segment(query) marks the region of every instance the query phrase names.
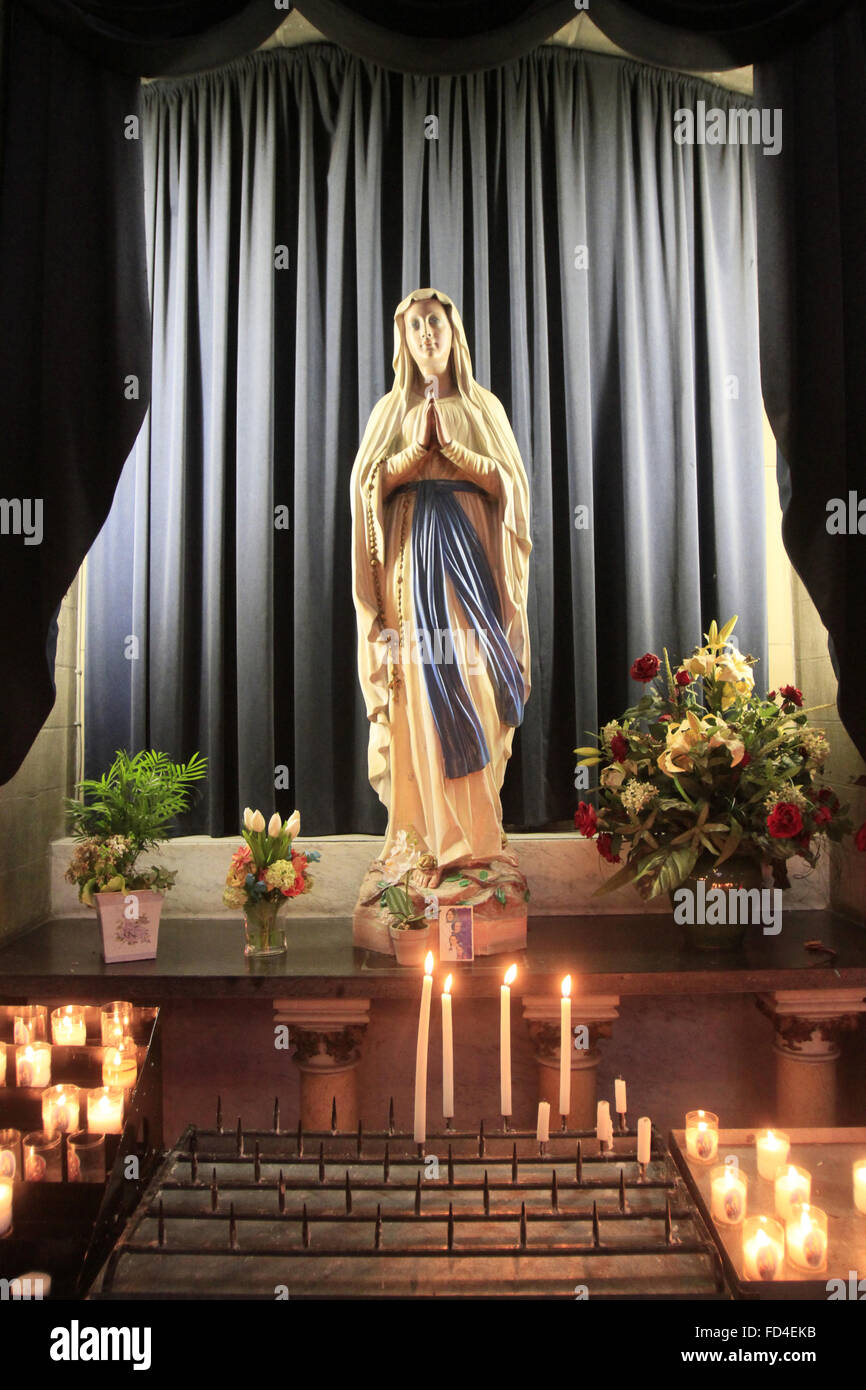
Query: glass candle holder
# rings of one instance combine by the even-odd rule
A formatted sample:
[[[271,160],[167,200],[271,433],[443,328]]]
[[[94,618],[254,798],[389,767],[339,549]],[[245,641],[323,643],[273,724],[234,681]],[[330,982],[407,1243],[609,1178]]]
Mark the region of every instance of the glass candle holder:
[[[747,1175],[731,1165],[718,1165],[711,1171],[711,1214],[718,1223],[731,1226],[738,1225],[745,1219],[747,1202]]]
[[[123,1117],[125,1093],[122,1088],[110,1087],[93,1088],[87,1095],[87,1127],[90,1132],[101,1134],[121,1134],[123,1129]]]
[[[702,1163],[711,1163],[716,1159],[718,1148],[718,1116],[712,1112],[701,1110],[687,1112],[685,1128],[687,1153],[691,1157]]]
[[[31,1044],[38,1041],[45,1042],[47,1038],[47,1007],[42,1005],[24,1005],[15,1007],[13,1015],[13,1040],[16,1045]]]
[[[78,1087],[70,1084],[59,1084],[44,1089],[42,1097],[42,1114],[43,1132],[50,1134],[75,1132],[79,1129],[79,1112],[80,1104]]]
[[[13,1229],[12,1218],[13,1185],[10,1180],[0,1179],[0,1238],[10,1235]]]
[[[42,1131],[34,1131],[23,1136],[24,1177],[27,1182],[62,1182],[62,1138],[60,1134],[50,1135]]]
[[[110,1045],[105,1048],[102,1071],[103,1085],[108,1086],[129,1088],[135,1085],[137,1077],[137,1049],[132,1039],[127,1037],[117,1045]]]
[[[7,1063],[7,1058],[6,1045],[0,1042],[0,1087],[5,1087],[6,1083]]]
[[[66,1005],[51,1012],[51,1037],[52,1043],[59,1045],[84,1045],[86,1041],[86,1023],[85,1010],[83,1006]]]
[[[828,1237],[828,1225],[826,1213],[807,1203],[797,1203],[792,1205],[786,1224],[786,1240],[787,1260],[796,1268],[813,1273],[825,1272],[827,1265]]]
[[[855,1161],[853,1165],[853,1193],[854,1205],[859,1212],[866,1214],[866,1158]]]
[[[0,1129],[0,1178],[10,1181],[21,1175],[21,1134],[19,1130],[14,1128]]]
[[[79,1131],[69,1135],[67,1142],[67,1173],[69,1182],[83,1182],[104,1183],[106,1168],[105,1139],[104,1134]]]
[[[16,1078],[18,1087],[32,1087],[41,1088],[51,1084],[51,1046],[46,1043],[37,1042],[32,1044],[19,1045],[16,1049]]]
[[[773,1218],[765,1216],[752,1216],[745,1219],[743,1225],[743,1277],[748,1280],[768,1282],[778,1279],[783,1268],[785,1255],[785,1235],[783,1225]]]
[[[776,1174],[774,1190],[776,1216],[783,1222],[787,1222],[793,1205],[809,1203],[811,1195],[811,1176],[808,1170],[789,1164]]]
[[[116,1045],[130,1034],[133,1014],[133,1005],[126,1001],[113,1001],[100,1009],[101,1041],[104,1047],[110,1044]]]
[[[780,1130],[769,1130],[756,1135],[757,1164],[759,1176],[770,1181],[775,1181],[779,1169],[787,1166],[790,1144],[789,1136]]]

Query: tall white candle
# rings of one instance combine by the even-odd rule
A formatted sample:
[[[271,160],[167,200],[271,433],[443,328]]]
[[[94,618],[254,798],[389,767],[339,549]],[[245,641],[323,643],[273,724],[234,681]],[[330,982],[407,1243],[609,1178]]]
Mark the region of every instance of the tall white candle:
[[[549,1133],[550,1111],[551,1107],[549,1102],[541,1101],[538,1105],[537,1130],[537,1141],[539,1144],[548,1142],[549,1138]]]
[[[423,978],[416,1052],[414,1126],[414,1141],[423,1145],[426,1138],[426,1100],[428,1053],[430,1014],[432,994],[432,973],[434,961],[432,952],[428,952],[425,962],[425,973]]]
[[[512,1115],[511,1076],[510,1020],[510,986],[516,977],[517,971],[516,965],[511,965],[505,975],[500,997],[500,1080],[501,1114],[506,1117]]]
[[[562,983],[560,1043],[560,1080],[559,1111],[561,1116],[568,1116],[570,1110],[571,1088],[571,995],[572,982],[571,976],[567,974]]]
[[[13,1185],[11,1181],[0,1180],[0,1236],[6,1235],[12,1230],[12,1209]]]
[[[858,1160],[854,1163],[852,1172],[853,1178],[853,1185],[854,1205],[859,1212],[866,1214],[866,1160]]]
[[[651,1119],[647,1117],[640,1117],[637,1123],[637,1159],[639,1163],[646,1164],[650,1163],[652,1131]]]
[[[450,973],[446,978],[441,998],[442,1026],[443,1078],[442,1082],[443,1098],[443,1114],[446,1119],[453,1118],[454,1112],[453,1044],[452,1007],[451,989],[452,985],[452,977]]]
[[[597,1104],[597,1119],[596,1132],[600,1145],[611,1142],[612,1137],[612,1127],[610,1117],[610,1109],[608,1101],[599,1101]]]
[[[626,1088],[626,1084],[624,1079],[620,1077],[615,1079],[615,1109],[617,1114],[621,1115],[625,1115],[627,1111]]]

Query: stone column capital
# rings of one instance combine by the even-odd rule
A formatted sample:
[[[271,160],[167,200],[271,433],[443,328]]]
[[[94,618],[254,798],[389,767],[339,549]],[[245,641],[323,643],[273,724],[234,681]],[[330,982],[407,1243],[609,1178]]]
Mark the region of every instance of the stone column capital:
[[[779,990],[756,995],[757,1008],[773,1021],[776,1034],[775,1046],[777,1050],[805,1061],[830,1059],[839,1055],[842,1035],[856,1029],[859,1015],[866,1013],[866,990],[854,988]]]
[[[362,1036],[370,1018],[370,999],[315,999],[274,999],[274,1015],[276,1024],[288,1025],[296,1063],[302,1072],[339,1072],[356,1067],[360,1061]]]

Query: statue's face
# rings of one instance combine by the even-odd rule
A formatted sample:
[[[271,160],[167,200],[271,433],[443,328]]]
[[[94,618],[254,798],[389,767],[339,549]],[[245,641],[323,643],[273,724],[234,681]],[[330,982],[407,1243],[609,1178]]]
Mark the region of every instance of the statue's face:
[[[452,329],[444,305],[437,299],[414,301],[404,313],[404,323],[407,346],[423,377],[434,375],[441,376],[447,371],[452,342]]]

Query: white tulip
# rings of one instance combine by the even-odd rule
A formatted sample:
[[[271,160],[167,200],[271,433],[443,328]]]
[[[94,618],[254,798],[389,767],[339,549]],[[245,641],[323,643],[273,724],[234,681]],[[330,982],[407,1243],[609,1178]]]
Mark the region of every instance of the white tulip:
[[[274,839],[280,835],[282,828],[282,823],[280,815],[275,812],[270,819],[268,826],[268,836]]]
[[[261,812],[256,809],[252,816],[249,829],[255,832],[261,832],[265,830],[265,821]]]
[[[243,820],[245,829],[250,830],[252,827],[251,822],[252,824],[253,813],[251,808],[247,807],[244,809]]]
[[[292,814],[287,823],[286,828],[289,837],[293,840],[298,836],[300,829],[300,815],[297,808]]]

